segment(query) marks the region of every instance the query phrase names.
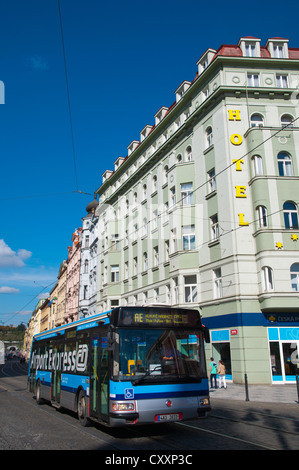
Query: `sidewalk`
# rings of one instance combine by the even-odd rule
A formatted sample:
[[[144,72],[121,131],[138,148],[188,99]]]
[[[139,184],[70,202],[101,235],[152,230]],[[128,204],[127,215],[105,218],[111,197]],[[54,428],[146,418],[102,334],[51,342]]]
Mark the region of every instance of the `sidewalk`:
[[[298,401],[297,384],[283,384],[279,385],[248,385],[248,397],[250,402],[261,402],[284,403],[288,403],[297,404]],[[227,389],[210,389],[210,399],[224,399],[246,401],[246,392],[244,384],[239,384],[227,383]],[[299,409],[299,403],[298,405],[298,411]]]

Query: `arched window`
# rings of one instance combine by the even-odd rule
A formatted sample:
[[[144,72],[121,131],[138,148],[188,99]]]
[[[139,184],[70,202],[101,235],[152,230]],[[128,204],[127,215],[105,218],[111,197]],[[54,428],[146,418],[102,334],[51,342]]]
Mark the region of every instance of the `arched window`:
[[[254,176],[259,176],[263,175],[263,167],[262,158],[260,155],[256,155],[251,159],[253,160]]]
[[[258,114],[252,114],[251,117],[250,121],[251,127],[263,127],[264,125],[264,119],[262,115]]]
[[[206,129],[206,133],[207,145],[208,147],[212,145],[213,143],[213,138],[212,127],[210,126]]]
[[[285,228],[288,229],[297,229],[298,227],[298,210],[296,206],[293,202],[289,201],[288,201],[283,204],[283,209]]]
[[[279,152],[278,157],[277,155],[278,166],[279,176],[293,176],[292,159],[290,155],[286,152]]]
[[[177,156],[177,163],[181,163],[182,161],[182,156],[183,155],[179,154]]]
[[[291,124],[294,118],[291,115],[285,114],[281,116],[281,126],[284,127],[284,126],[293,127],[293,125]]]
[[[261,205],[256,208],[257,212],[258,227],[261,228],[267,227],[268,225],[267,211],[266,207],[265,207]]]
[[[262,276],[263,286],[263,290],[267,292],[269,291],[273,291],[274,289],[274,283],[273,272],[272,268],[266,266],[262,268]]]
[[[290,271],[291,283],[292,291],[294,291],[298,292],[299,290],[299,263],[295,263],[291,265]]]
[[[192,161],[192,150],[191,146],[188,146],[185,153],[185,161],[187,162]]]

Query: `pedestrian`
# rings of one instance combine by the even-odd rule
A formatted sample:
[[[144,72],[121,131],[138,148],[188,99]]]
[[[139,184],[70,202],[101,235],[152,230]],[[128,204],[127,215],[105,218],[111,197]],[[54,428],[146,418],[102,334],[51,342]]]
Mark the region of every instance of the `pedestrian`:
[[[226,388],[226,382],[225,375],[226,371],[224,362],[221,360],[219,360],[218,372],[219,378],[219,388],[222,388],[222,383],[223,381],[223,386],[225,390]]]
[[[213,357],[211,357],[210,360],[210,387],[213,388],[213,381],[214,383],[214,387],[216,390],[217,386],[217,382],[216,378],[217,372],[217,363],[215,362]]]

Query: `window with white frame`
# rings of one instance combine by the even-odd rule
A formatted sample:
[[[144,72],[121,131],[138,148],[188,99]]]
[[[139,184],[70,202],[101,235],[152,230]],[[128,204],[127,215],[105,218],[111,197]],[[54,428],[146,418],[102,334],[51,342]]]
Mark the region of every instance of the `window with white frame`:
[[[255,113],[257,114],[252,114],[250,119],[250,123],[251,127],[263,127],[264,125],[264,119],[262,115]]]
[[[182,183],[181,186],[181,193],[182,205],[190,205],[194,203],[193,192],[193,183]]]
[[[159,263],[159,251],[158,246],[155,246],[153,250],[154,254],[154,267],[158,267]]]
[[[159,302],[159,288],[155,288],[154,291],[154,302],[157,303]]]
[[[174,278],[173,279],[173,283],[172,300],[172,304],[178,304],[179,302],[179,295],[178,278],[176,277]]]
[[[274,58],[283,58],[284,56],[283,50],[283,46],[278,44],[273,44],[273,54]]]
[[[134,257],[133,260],[133,275],[136,276],[138,272],[138,257]]]
[[[112,234],[111,241],[111,249],[112,251],[116,251],[120,249],[120,243],[119,236],[118,234],[114,234],[113,236]]]
[[[265,206],[264,206],[261,205],[256,208],[257,214],[258,227],[260,228],[264,228],[268,226],[267,210]]]
[[[220,298],[223,296],[222,281],[222,275],[221,268],[216,268],[218,269],[213,270],[214,291],[214,297],[216,298]]]
[[[291,265],[290,271],[291,281],[291,285],[292,291],[298,292],[299,290],[299,263],[295,263]]]
[[[297,207],[293,202],[289,201],[288,201],[283,204],[283,213],[284,217],[285,229],[297,229],[298,227],[298,211]]]
[[[285,114],[281,116],[281,126],[283,127],[287,126],[287,128],[289,128],[293,127],[293,120],[294,120],[293,116],[286,114]]]
[[[182,236],[183,246],[183,250],[194,250],[195,248],[195,225],[187,225],[182,227]]]
[[[112,283],[119,282],[119,265],[111,265],[111,281]]]
[[[281,74],[277,74],[276,77],[276,86],[280,88],[288,88],[288,76],[286,75]]]
[[[257,53],[256,49],[256,45],[253,43],[246,43],[245,46],[245,56],[248,57],[256,57]]]
[[[215,171],[215,167],[208,172],[208,189],[209,193],[216,191],[216,182]]]
[[[143,255],[143,270],[146,271],[147,271],[148,267],[148,259],[147,252],[144,252]]]
[[[248,73],[247,76],[247,85],[251,87],[259,87],[260,82],[259,75],[260,74]]]
[[[206,130],[206,135],[207,147],[210,147],[213,143],[213,133],[212,128],[210,125]]]
[[[262,157],[259,155],[254,155],[252,159],[253,160],[254,176],[259,176],[263,175],[263,168]]]
[[[129,266],[128,266],[129,264],[127,260],[124,264],[124,278],[127,279],[128,279]]]
[[[279,176],[293,176],[292,158],[291,157],[287,152],[279,152],[277,156],[277,157]]]
[[[214,214],[214,215],[210,217],[211,233],[211,237],[212,241],[218,240],[219,238],[219,227],[218,218],[218,214]]]
[[[184,291],[185,303],[192,303],[197,302],[197,280],[196,275],[187,275],[189,276],[184,276]]]
[[[185,161],[188,162],[192,161],[192,150],[191,146],[188,146],[185,153]]]
[[[263,291],[267,292],[275,290],[274,289],[274,283],[273,272],[272,268],[268,267],[269,266],[264,266],[262,269],[262,277],[263,287]]]
[[[171,188],[170,189],[170,195],[171,207],[175,206],[176,202],[176,193],[175,186]]]

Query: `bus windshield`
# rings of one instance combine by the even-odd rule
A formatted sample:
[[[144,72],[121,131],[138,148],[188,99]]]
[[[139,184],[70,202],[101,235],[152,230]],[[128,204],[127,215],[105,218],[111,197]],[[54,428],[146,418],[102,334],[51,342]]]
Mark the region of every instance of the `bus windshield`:
[[[144,382],[162,381],[180,378],[198,380],[206,376],[206,367],[204,359],[204,355],[202,333],[200,330],[170,329],[151,329],[147,328],[129,329],[123,329],[119,328],[119,340],[114,346],[119,346],[119,350],[115,351],[114,362],[114,379],[121,380],[130,380],[136,384]]]

